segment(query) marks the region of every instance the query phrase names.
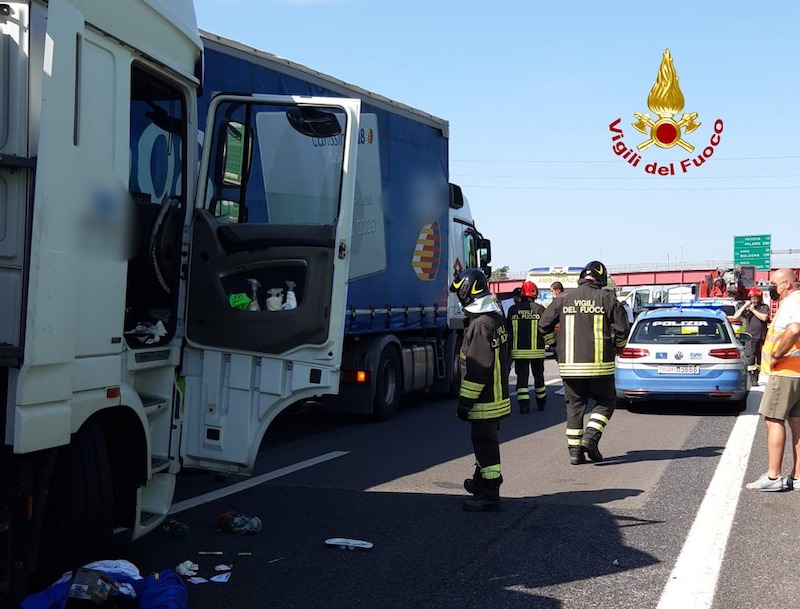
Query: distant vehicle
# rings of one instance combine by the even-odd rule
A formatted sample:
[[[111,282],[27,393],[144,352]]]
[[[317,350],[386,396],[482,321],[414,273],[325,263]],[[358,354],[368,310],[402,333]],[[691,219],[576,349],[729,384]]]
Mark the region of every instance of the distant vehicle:
[[[633,312],[634,318],[643,312],[648,305],[666,302],[668,286],[650,285],[643,285],[641,286],[627,286],[621,289],[619,297],[620,301],[629,306]]]
[[[652,400],[702,400],[719,401],[744,411],[749,388],[743,342],[751,338],[746,334],[737,337],[724,311],[693,306],[657,308],[643,312],[635,322],[626,347],[616,359],[615,377],[617,398],[622,404]]]
[[[554,297],[550,290],[551,284],[555,282],[561,282],[565,291],[577,287],[583,266],[561,266],[559,267],[536,267],[529,270],[526,280],[534,282],[537,286],[538,292],[537,302],[545,306],[549,305],[554,299]],[[615,288],[613,277],[609,276],[607,288],[611,290]]]
[[[687,284],[683,285],[675,286],[667,288],[666,302],[673,304],[677,304],[695,300],[698,298],[698,286],[693,284]]]

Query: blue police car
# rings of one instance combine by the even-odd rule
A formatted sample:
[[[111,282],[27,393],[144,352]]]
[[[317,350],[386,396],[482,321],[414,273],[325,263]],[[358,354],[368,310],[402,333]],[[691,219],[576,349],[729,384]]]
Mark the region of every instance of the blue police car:
[[[750,338],[746,333],[737,337],[724,310],[701,303],[661,306],[643,312],[632,327],[627,346],[616,358],[615,375],[617,398],[623,402],[655,400],[710,400],[724,402],[737,409],[744,410],[749,389],[744,343]]]

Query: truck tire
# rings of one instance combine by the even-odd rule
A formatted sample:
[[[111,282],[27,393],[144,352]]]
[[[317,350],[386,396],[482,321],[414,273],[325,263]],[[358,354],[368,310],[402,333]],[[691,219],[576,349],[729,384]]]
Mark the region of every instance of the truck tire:
[[[461,384],[461,368],[460,353],[462,344],[462,340],[458,340],[455,348],[453,368],[453,373],[448,393],[448,397],[455,399],[459,397]]]
[[[110,464],[103,431],[99,423],[89,421],[72,438],[70,444],[59,449],[51,481],[42,536],[40,559],[37,574],[57,575],[91,561],[105,558],[111,545],[113,530],[113,483]]]
[[[386,420],[392,418],[398,410],[401,390],[401,362],[395,346],[387,345],[382,351],[376,371],[373,417],[377,420]]]

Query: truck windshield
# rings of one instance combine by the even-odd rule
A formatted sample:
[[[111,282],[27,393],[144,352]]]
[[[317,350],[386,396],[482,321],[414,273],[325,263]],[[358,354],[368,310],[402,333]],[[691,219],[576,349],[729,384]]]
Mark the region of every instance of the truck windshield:
[[[217,150],[212,151],[206,200],[208,208],[220,222],[238,224],[335,225],[337,220],[343,159],[345,116],[343,112],[331,109],[303,109],[300,117],[297,110],[279,106],[232,103],[222,103],[217,113],[214,141],[221,142]]]

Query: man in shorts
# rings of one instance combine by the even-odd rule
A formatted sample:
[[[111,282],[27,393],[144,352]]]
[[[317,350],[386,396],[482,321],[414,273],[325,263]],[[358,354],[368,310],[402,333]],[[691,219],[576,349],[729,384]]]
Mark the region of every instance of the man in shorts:
[[[791,269],[779,269],[772,273],[770,279],[770,297],[779,301],[778,310],[772,323],[768,329],[762,352],[761,368],[769,377],[758,412],[764,416],[767,431],[768,469],[759,479],[746,485],[748,489],[760,491],[777,491],[794,488],[795,482],[800,476],[800,292],[797,279]],[[781,476],[782,463],[786,438],[785,424],[788,420],[792,435],[794,466],[791,475],[784,480]]]

